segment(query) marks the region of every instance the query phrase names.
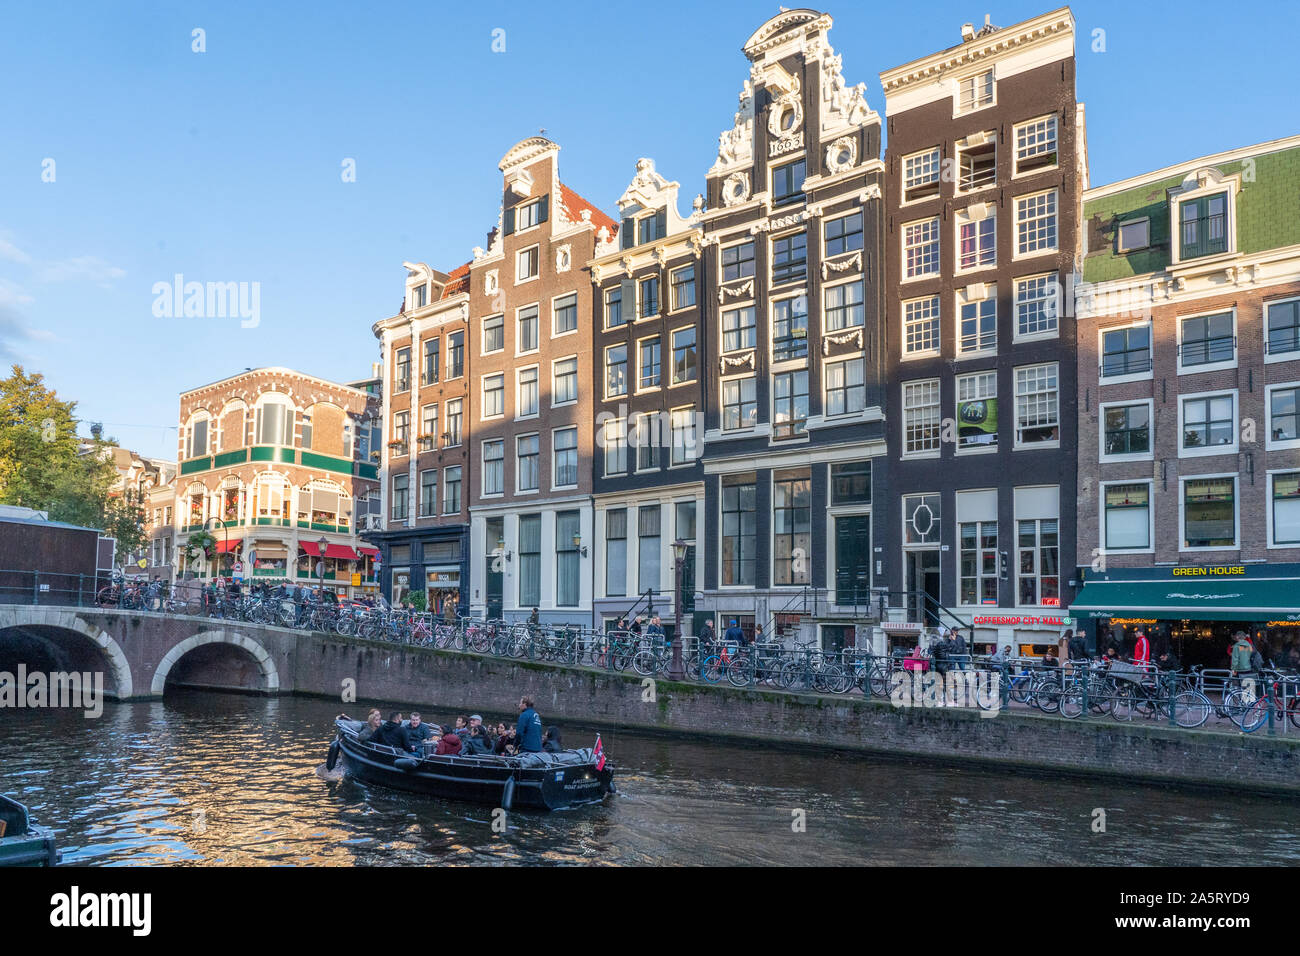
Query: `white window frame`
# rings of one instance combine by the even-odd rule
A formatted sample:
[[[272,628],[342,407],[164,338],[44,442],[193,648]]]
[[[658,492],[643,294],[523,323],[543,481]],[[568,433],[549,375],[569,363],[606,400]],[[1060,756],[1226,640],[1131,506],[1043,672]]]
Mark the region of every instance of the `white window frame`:
[[[998,306],[998,289],[996,283],[978,283],[957,290],[954,309],[955,313],[953,325],[953,356],[956,361],[992,357],[998,354],[999,323]],[[977,347],[966,351],[962,347],[962,334],[963,310],[965,306],[973,305],[978,306],[991,301],[993,305],[993,333],[994,341],[991,347],[978,348],[979,335],[977,331]]]
[[[692,323],[668,330],[669,341],[668,362],[670,366],[668,388],[673,388],[698,384],[700,377],[701,357],[698,327]],[[675,338],[677,334],[688,330],[695,332],[695,357],[694,378],[677,381],[676,376],[677,371],[675,360],[676,349]],[[663,353],[661,344],[661,367],[663,362]]]
[[[516,475],[513,493],[517,496],[536,494],[540,493],[541,485],[541,476],[540,459],[541,455],[540,432],[529,432],[515,436],[516,452],[515,456],[516,464]],[[520,453],[520,441],[529,438],[536,438],[538,445],[536,458],[537,478],[537,486],[532,488],[524,488],[521,477],[521,469],[522,457]]]
[[[970,196],[990,189],[994,189],[999,185],[998,174],[998,134],[996,130],[978,132],[954,144],[954,157],[955,169],[954,196]],[[994,165],[994,180],[981,186],[973,186],[969,188],[962,188],[962,160],[966,153],[985,148],[991,142],[993,147]],[[976,144],[969,141],[973,139],[983,139],[984,141]]]
[[[1002,406],[998,395],[998,377],[997,368],[974,371],[955,376],[953,396],[954,420],[959,425],[959,408],[963,400],[961,396],[961,383],[966,380],[991,378],[993,382],[993,395],[983,395],[963,401],[975,401],[991,399],[998,402],[999,413]],[[995,442],[984,444],[972,444],[963,446],[959,435],[954,431],[954,454],[963,456],[996,453],[1000,443],[1001,415],[999,414],[999,432],[994,433]],[[942,431],[940,442],[942,446]]]
[[[581,484],[581,453],[577,426],[566,426],[552,429],[552,453],[551,490],[575,488]],[[555,484],[558,475],[557,454],[559,450],[556,438],[559,432],[573,431],[574,435],[574,446],[572,450],[577,464],[575,471],[575,483],[564,485]]]
[[[1235,305],[1231,307],[1200,311],[1177,315],[1175,320],[1177,348],[1177,375],[1191,375],[1237,368],[1240,350],[1238,310]],[[1233,356],[1231,360],[1213,362],[1190,366],[1184,366],[1182,349],[1184,321],[1230,313],[1232,318]]]
[[[1281,450],[1300,449],[1300,435],[1295,439],[1273,440],[1272,435],[1272,394],[1276,391],[1296,388],[1300,388],[1300,381],[1287,382],[1270,384],[1266,386],[1264,400],[1265,436],[1265,450]]]
[[[939,458],[942,448],[942,383],[940,378],[928,378],[903,382],[899,386],[902,413],[900,423],[901,431],[900,438],[901,458],[907,459],[920,458]],[[909,412],[930,408],[934,409],[934,425],[936,432],[935,447],[931,449],[908,450],[908,437]],[[909,388],[934,385],[934,402],[922,405],[908,406],[908,394]]]
[[[516,326],[516,357],[534,354],[540,351],[540,303],[534,302],[515,308]],[[537,345],[532,349],[520,349],[523,341],[522,328],[522,312],[532,308],[535,312],[533,320],[536,324],[536,337]]]
[[[1234,257],[1238,254],[1236,201],[1241,185],[1240,173],[1218,179],[1207,175],[1205,185],[1192,188],[1172,194],[1169,202],[1170,228],[1170,266],[1182,265],[1185,261],[1192,263],[1212,262],[1225,258]],[[1219,192],[1226,192],[1225,227],[1228,247],[1225,252],[1196,257],[1186,260],[1182,258],[1182,232],[1181,209],[1184,202],[1210,196]]]
[[[1154,398],[1119,400],[1098,403],[1098,461],[1108,463],[1115,463],[1135,461],[1154,461],[1155,435]],[[1146,405],[1148,412],[1149,448],[1148,453],[1106,454],[1106,440],[1105,414],[1108,409],[1127,406]]]
[[[953,217],[954,264],[953,275],[963,275],[998,268],[998,221],[996,204],[983,201],[965,209],[955,211]],[[993,258],[991,262],[978,262],[969,266],[962,266],[962,227],[969,225],[975,227],[976,237],[977,261],[979,256],[979,250],[983,248],[978,239],[980,224],[991,220],[993,227],[991,245]]]
[[[601,440],[602,462],[602,474],[606,477],[622,477],[628,475],[628,462],[629,446],[627,438],[627,419],[623,417],[611,417],[605,419],[602,428]],[[618,454],[620,448],[623,466],[621,469],[610,470],[610,464],[611,450]],[[613,426],[614,436],[622,441],[611,441],[610,431]]]
[[[669,269],[669,280],[668,284],[669,290],[670,306],[668,310],[669,314],[676,312],[689,310],[697,307],[699,303],[699,288],[698,273],[694,263],[689,263]],[[694,293],[695,301],[687,305],[676,305],[676,294],[677,284],[674,278],[687,269],[693,270],[690,285],[694,286]]]
[[[480,401],[480,422],[505,418],[505,375],[503,370],[497,372],[485,373],[481,375]],[[488,392],[487,386],[488,380],[499,377],[501,381],[502,411],[498,414],[486,415],[486,400]]]
[[[1179,553],[1221,552],[1239,551],[1241,543],[1241,523],[1240,519],[1241,497],[1241,486],[1238,472],[1229,472],[1179,475],[1177,504],[1179,519]],[[1229,479],[1233,482],[1234,496],[1234,541],[1232,545],[1222,546],[1190,547],[1186,546],[1185,519],[1185,482],[1206,479]]]
[[[1012,281],[1011,305],[1012,309],[1012,343],[1029,342],[1056,339],[1060,337],[1062,308],[1062,291],[1058,273],[1050,272],[1015,277]],[[1051,293],[1043,300],[1054,313],[1055,324],[1053,328],[1034,332],[1021,332],[1019,294],[1022,284],[1046,279]]]
[[[902,282],[912,282],[941,275],[942,269],[941,261],[942,251],[942,224],[939,216],[933,216],[906,222],[901,225],[899,232],[901,251]],[[907,274],[909,248],[920,249],[934,245],[933,268],[913,275]],[[913,246],[908,245],[908,228],[917,226],[933,226],[932,237]]]
[[[760,408],[757,392],[757,372],[746,372],[722,377],[719,382],[719,429],[723,434],[732,435],[740,435],[755,431],[760,423],[758,412]],[[726,412],[725,389],[729,383],[751,380],[754,386],[754,425],[742,425],[734,429],[726,427]],[[740,407],[744,407],[742,386],[742,399]]]
[[[1240,443],[1240,402],[1237,388],[1216,389],[1192,393],[1184,393],[1177,395],[1178,426],[1177,445],[1179,459],[1208,457],[1238,454]],[[1185,403],[1192,400],[1211,399],[1230,395],[1232,402],[1231,417],[1233,442],[1228,446],[1209,446],[1201,448],[1185,449],[1184,444],[1184,419]]]
[[[1262,347],[1264,351],[1264,360],[1266,364],[1300,361],[1300,348],[1294,351],[1279,353],[1271,353],[1267,352],[1268,334],[1268,312],[1271,306],[1296,302],[1300,302],[1300,296],[1289,295],[1271,299],[1265,299],[1262,304]]]
[[[900,205],[906,206],[913,203],[917,203],[940,197],[942,189],[942,158],[940,146],[936,146],[903,156],[900,165]],[[939,186],[934,194],[911,199],[908,198],[909,181],[908,176],[908,163],[914,161],[920,161],[927,166],[933,159],[933,179],[927,178],[918,185],[928,185],[932,182]]]
[[[1059,253],[1061,243],[1062,209],[1059,189],[1054,188],[1012,197],[1012,214],[1014,229],[1013,237],[1012,262]],[[1035,222],[1049,218],[1045,215],[1028,220],[1021,220],[1021,204],[1046,196],[1052,197],[1052,210],[1050,217],[1054,223],[1054,244],[1050,246],[1040,246],[1028,251],[1021,252],[1021,241],[1022,231],[1028,222]]]
[[[480,321],[480,356],[502,353],[505,351],[505,313],[495,313],[484,317]],[[501,347],[489,350],[486,347],[487,327],[488,321],[499,320],[501,333]]]
[[[554,358],[551,363],[552,379],[551,397],[552,401],[550,408],[565,407],[578,404],[578,390],[580,390],[580,382],[573,399],[568,401],[556,402],[555,397],[557,393],[556,386],[557,379],[556,368],[560,363],[573,361],[575,365],[574,378],[580,378],[580,365],[577,354]]]
[[[1061,378],[1059,362],[1041,362],[1023,366],[1017,366],[1012,369],[1013,431],[1013,450],[1051,449],[1060,447],[1060,431],[1063,427]],[[1058,438],[1054,440],[1022,443],[1020,439],[1021,429],[1019,415],[1020,407],[1019,400],[1021,396],[1018,387],[1019,373],[1026,370],[1043,368],[1051,366],[1056,369],[1056,406]]]
[[[454,443],[449,442],[443,447],[459,447],[464,441],[464,424],[465,420],[463,399],[457,398],[444,401],[444,433],[457,439]],[[458,405],[459,419],[461,428],[460,434],[456,436],[451,436],[449,425],[452,418],[452,404]]]
[[[580,299],[576,291],[570,291],[551,297],[552,330],[551,335],[552,340],[578,334],[582,324],[580,310]],[[557,301],[573,297],[574,301],[575,323],[573,329],[562,332],[556,332]]]
[[[1150,228],[1151,222],[1150,217],[1138,217],[1119,222],[1116,228],[1115,247],[1116,253],[1121,255],[1150,248],[1151,244],[1150,237]],[[1125,227],[1136,226],[1140,224],[1146,226],[1146,241],[1140,245],[1126,245],[1123,241],[1123,231]]]
[[[481,480],[481,498],[502,498],[505,493],[505,479],[504,466],[505,462],[504,447],[504,438],[482,440],[480,444]],[[501,450],[500,465],[501,487],[499,491],[488,492],[486,485],[486,480],[488,473],[486,452],[489,446],[500,446]]]
[[[902,300],[900,304],[900,320],[901,324],[900,345],[902,352],[900,361],[909,361],[936,356],[941,353],[942,329],[942,297],[937,294]],[[909,324],[929,323],[932,319],[926,318],[914,323],[908,323],[908,306],[916,304],[919,308],[920,303],[933,303],[935,307],[935,327],[933,335],[934,346],[931,348],[908,351],[908,334]]]
[[[664,387],[664,361],[663,336],[659,332],[635,339],[636,368],[635,387],[631,392],[635,395],[647,394],[659,391]],[[642,387],[642,344],[657,340],[659,346],[658,383]]]
[[[1292,474],[1300,471],[1300,464],[1295,467],[1270,469],[1266,473],[1267,533],[1268,549],[1288,549],[1293,550],[1300,549],[1300,542],[1276,542],[1275,537],[1274,509],[1275,495],[1274,485],[1276,477],[1280,475]]]
[[[1060,122],[1055,113],[1038,116],[1013,125],[1011,141],[1013,172],[1013,178],[1026,177],[1060,168]],[[1056,160],[1052,164],[1025,171],[1020,170],[1021,160],[1019,138],[1021,130],[1050,120],[1054,130],[1053,141],[1055,145]]]
[[[685,405],[672,408],[668,411],[669,421],[669,444],[668,469],[691,467],[701,454],[701,437],[694,405]],[[689,433],[691,437],[691,443],[689,449],[683,441],[682,447],[687,457],[680,461],[677,460],[678,445],[676,440],[678,432],[676,416],[680,413],[686,413],[689,417]]]
[[[1155,492],[1153,478],[1133,478],[1102,481],[1098,483],[1098,553],[1104,555],[1155,554]],[[1143,548],[1108,548],[1107,543],[1107,524],[1106,491],[1108,487],[1116,485],[1146,485],[1148,492],[1147,546]]]
[[[540,242],[516,251],[515,274],[514,284],[517,286],[529,282],[534,281],[540,277],[541,267]],[[536,273],[521,278],[521,266],[526,255],[531,252],[536,255]]]
[[[997,77],[995,68],[991,65],[987,67],[969,72],[953,80],[953,118],[970,115],[982,110],[994,108],[997,104]],[[976,105],[972,96],[972,105],[963,106],[963,88],[968,80],[975,80],[985,76],[989,77],[991,90],[988,101]]]
[[[540,367],[537,363],[519,368],[515,370],[516,388],[515,408],[516,412],[514,417],[516,421],[534,419],[540,417]],[[532,370],[537,373],[535,385],[537,391],[536,408],[532,413],[521,413],[522,407],[522,397],[521,393],[522,379],[522,373]]]
[[[865,281],[861,275],[840,281],[822,285],[822,321],[821,330],[823,335],[830,333],[840,333],[852,329],[865,329],[866,319]],[[831,327],[828,320],[829,312],[827,301],[829,293],[835,290],[846,288],[853,285],[861,286],[861,301],[853,306],[843,307],[851,309],[855,307],[859,308],[862,314],[862,322],[854,325],[848,325],[836,328]]]
[[[866,374],[865,359],[860,355],[845,355],[827,359],[822,362],[822,405],[825,418],[834,420],[851,419],[861,416],[865,412],[866,406]],[[863,407],[859,409],[833,413],[828,410],[829,404],[829,375],[833,367],[846,366],[851,363],[856,363],[862,367],[862,379]],[[851,387],[857,388],[846,384],[841,388],[846,394],[846,406],[848,392]]]
[[[604,400],[609,400],[626,397],[631,393],[630,385],[631,381],[629,357],[627,353],[628,343],[623,342],[605,346],[602,352],[602,374],[603,380],[602,395]],[[622,392],[611,392],[609,378],[610,363],[608,354],[612,349],[624,348],[624,387]]]
[[[756,304],[753,300],[734,303],[719,308],[719,343],[721,354],[732,355],[746,351],[758,349],[758,323],[757,319],[758,311]],[[730,313],[742,311],[749,308],[753,315],[753,324],[739,327],[752,329],[752,343],[743,345],[732,349],[726,349],[727,330],[725,324],[725,317]]]
[[[1150,318],[1124,324],[1103,326],[1097,330],[1097,347],[1098,381],[1100,386],[1106,386],[1154,379],[1154,358],[1155,346],[1153,322]],[[1104,359],[1104,338],[1106,333],[1125,330],[1144,326],[1148,331],[1149,350],[1151,357],[1151,368],[1146,371],[1114,376],[1103,375]]]

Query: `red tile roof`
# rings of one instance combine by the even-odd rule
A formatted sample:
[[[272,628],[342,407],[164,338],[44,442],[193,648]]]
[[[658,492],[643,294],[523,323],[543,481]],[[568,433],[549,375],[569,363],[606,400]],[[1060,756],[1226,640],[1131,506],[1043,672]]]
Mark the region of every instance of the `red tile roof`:
[[[597,233],[602,225],[609,229],[609,234],[612,238],[617,232],[619,227],[618,223],[587,200],[565,185],[561,183],[560,188],[563,203],[573,221],[581,222],[581,214],[584,209],[591,211],[591,219]]]
[[[442,290],[441,299],[447,299],[455,295],[468,291],[469,285],[470,262],[467,262],[448,273],[448,283]]]

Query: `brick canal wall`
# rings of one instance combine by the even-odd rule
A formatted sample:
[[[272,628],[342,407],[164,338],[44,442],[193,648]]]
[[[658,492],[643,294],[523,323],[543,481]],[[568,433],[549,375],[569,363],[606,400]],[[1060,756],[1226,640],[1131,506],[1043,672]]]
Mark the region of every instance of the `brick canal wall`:
[[[393,701],[428,709],[512,713],[521,694],[532,694],[545,722],[577,721],[589,725],[707,736],[710,740],[806,742],[812,746],[1074,773],[1111,775],[1128,779],[1300,793],[1300,738],[1185,730],[1148,723],[1121,724],[1008,713],[985,719],[973,711],[935,708],[900,708],[858,696],[833,697],[656,681],[652,700],[640,676],[442,651],[315,635],[300,644],[293,681],[284,680],[285,689],[339,699],[345,679],[355,680],[357,704],[344,708],[354,715],[370,702]]]

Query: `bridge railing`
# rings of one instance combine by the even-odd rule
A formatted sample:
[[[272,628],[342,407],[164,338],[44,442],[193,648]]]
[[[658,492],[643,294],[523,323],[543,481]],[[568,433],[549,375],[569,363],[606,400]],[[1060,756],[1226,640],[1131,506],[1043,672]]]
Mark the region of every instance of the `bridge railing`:
[[[89,607],[97,606],[98,595],[105,589],[112,586],[110,572],[101,572],[94,574],[77,574],[34,570],[12,569],[0,569],[0,604],[14,604]]]

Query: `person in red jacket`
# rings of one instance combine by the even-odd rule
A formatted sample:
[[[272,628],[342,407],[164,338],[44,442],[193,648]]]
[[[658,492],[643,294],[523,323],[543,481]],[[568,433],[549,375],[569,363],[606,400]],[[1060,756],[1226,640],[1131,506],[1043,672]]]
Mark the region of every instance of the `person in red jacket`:
[[[1137,664],[1149,664],[1151,659],[1150,646],[1148,639],[1144,630],[1138,630],[1136,634],[1136,640],[1133,653],[1133,662]]]
[[[462,746],[461,738],[455,732],[446,734],[440,739],[435,751],[435,755],[460,755]]]

